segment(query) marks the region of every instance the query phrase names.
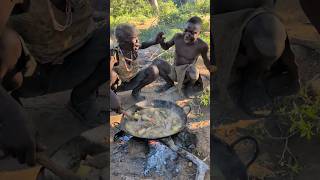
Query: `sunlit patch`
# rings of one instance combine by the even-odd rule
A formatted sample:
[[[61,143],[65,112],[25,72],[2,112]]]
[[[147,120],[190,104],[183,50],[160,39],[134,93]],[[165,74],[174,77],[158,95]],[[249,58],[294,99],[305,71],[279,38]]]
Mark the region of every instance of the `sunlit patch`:
[[[194,130],[202,128],[209,127],[210,125],[210,120],[203,120],[205,121],[196,122],[192,122],[188,123],[187,127],[189,128],[187,129]]]

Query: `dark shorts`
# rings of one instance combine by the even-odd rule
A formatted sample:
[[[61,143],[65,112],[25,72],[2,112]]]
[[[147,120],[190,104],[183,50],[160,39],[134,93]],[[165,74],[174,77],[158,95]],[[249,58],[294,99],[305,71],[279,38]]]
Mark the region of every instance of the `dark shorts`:
[[[36,71],[33,76],[24,79],[23,85],[18,91],[21,97],[30,97],[67,90],[72,89],[88,78],[96,70],[98,66],[105,66],[105,76],[108,76],[107,67],[107,59],[109,55],[107,47],[107,30],[106,26],[95,31],[91,39],[87,43],[77,50],[65,58],[64,63],[55,65],[47,64],[39,64]]]

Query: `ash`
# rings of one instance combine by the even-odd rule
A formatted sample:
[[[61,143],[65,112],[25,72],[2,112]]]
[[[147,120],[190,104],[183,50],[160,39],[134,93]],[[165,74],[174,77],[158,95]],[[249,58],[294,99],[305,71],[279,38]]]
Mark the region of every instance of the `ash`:
[[[173,151],[165,145],[159,142],[159,141],[152,140],[148,142],[149,148],[149,152],[147,156],[147,161],[144,170],[144,175],[147,176],[154,172],[161,176],[177,176],[180,170],[180,167],[177,162],[178,154]],[[172,179],[172,177],[164,177],[167,179]]]

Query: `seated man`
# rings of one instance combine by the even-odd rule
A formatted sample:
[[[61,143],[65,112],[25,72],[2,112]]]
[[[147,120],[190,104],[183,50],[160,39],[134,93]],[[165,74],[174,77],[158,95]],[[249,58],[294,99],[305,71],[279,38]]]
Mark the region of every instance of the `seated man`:
[[[145,98],[139,94],[142,88],[151,83],[157,79],[159,74],[158,68],[154,65],[149,66],[146,68],[140,68],[138,62],[138,49],[144,49],[159,43],[161,39],[162,33],[158,34],[155,40],[149,42],[145,42],[139,43],[138,32],[132,25],[126,24],[121,25],[117,26],[115,32],[118,43],[118,47],[111,49],[111,61],[114,61],[113,65],[113,71],[110,71],[111,75],[114,79],[111,85],[112,89],[116,91],[125,91],[132,90],[132,96],[137,100],[142,100]],[[119,85],[119,87],[116,86]]]
[[[30,73],[34,68],[30,64],[31,60],[27,58],[27,51],[25,51],[23,43],[17,33],[6,27],[7,21],[12,11],[17,12],[22,10],[27,9],[26,1],[18,0],[15,1],[9,0],[0,1],[0,103],[0,150],[4,152],[7,155],[11,155],[17,158],[22,163],[26,163],[30,165],[35,165],[35,157],[36,145],[32,129],[32,124],[25,111],[8,93],[20,87],[23,81],[23,77],[30,75]],[[14,6],[16,10],[13,10]]]
[[[72,89],[68,106],[71,111],[81,119],[83,123],[89,127],[94,127],[102,123],[105,123],[106,115],[96,100],[96,92],[100,86],[108,81],[106,58],[108,57],[106,37],[107,26],[97,27],[93,19],[93,10],[89,0],[76,1],[58,0],[30,0],[30,7],[28,11],[24,13],[10,17],[9,24],[23,38],[31,57],[36,60],[37,64],[36,71],[29,77],[24,79],[21,87],[12,92],[12,96],[19,100],[19,98],[28,98]]]
[[[173,67],[168,62],[159,59],[155,61],[155,63],[159,69],[160,76],[168,83],[159,89],[159,93],[166,90],[173,86],[175,81],[178,82],[178,89],[180,93],[184,85],[187,91],[192,90],[198,85],[201,87],[197,90],[203,90],[202,81],[200,76],[199,71],[195,65],[200,55],[202,56],[205,65],[211,73],[215,70],[215,66],[211,64],[208,55],[209,48],[207,44],[201,39],[199,37],[200,34],[202,21],[199,17],[191,17],[188,21],[184,32],[175,34],[173,38],[169,42],[164,42],[163,36],[160,44],[162,48],[166,50],[175,45],[175,59]]]

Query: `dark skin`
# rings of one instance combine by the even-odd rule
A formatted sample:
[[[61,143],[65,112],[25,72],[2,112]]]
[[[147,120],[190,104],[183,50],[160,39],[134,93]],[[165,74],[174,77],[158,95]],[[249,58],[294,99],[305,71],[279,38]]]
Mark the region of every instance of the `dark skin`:
[[[232,95],[236,103],[243,107],[243,108],[248,114],[260,116],[269,115],[272,104],[272,100],[267,88],[265,79],[270,71],[272,66],[280,60],[282,55],[286,55],[286,45],[287,35],[285,27],[278,17],[270,13],[261,13],[250,20],[243,31],[237,56],[233,66],[233,70],[230,74],[230,82],[219,82],[230,84],[230,88],[233,84],[235,88],[237,85],[239,89],[235,90],[229,89],[232,91]],[[273,6],[274,0],[250,0],[246,1],[228,0],[217,0],[214,5],[216,9],[215,14],[230,12],[248,8],[257,8],[263,6]],[[287,60],[282,62],[286,66],[288,78],[290,78],[290,89],[294,90],[299,88],[297,66],[291,61]],[[227,90],[218,90],[221,92],[227,92]],[[225,85],[216,84],[216,87]],[[220,63],[225,63],[222,59]],[[280,86],[284,83],[281,82],[279,86]],[[217,33],[216,37],[220,35]],[[227,73],[225,76],[229,76]]]
[[[320,2],[317,0],[300,0],[300,2],[301,6],[304,11],[306,15],[317,30],[319,34],[320,32],[320,16],[318,8],[320,6]]]
[[[273,7],[273,6],[276,2],[276,0],[248,0],[244,1],[234,0],[214,0],[213,3],[214,10],[213,12],[214,16],[216,14],[226,13],[234,11],[236,11],[248,8],[256,8],[264,6],[265,7]]]
[[[16,33],[8,28],[2,28],[0,36],[0,110],[0,147],[7,155],[11,155],[19,160],[20,163],[26,163],[30,165],[35,165],[35,155],[36,149],[34,137],[32,135],[30,125],[30,121],[27,116],[25,110],[12,98],[8,92],[20,87],[23,81],[22,72],[18,72],[14,71],[16,65],[21,55],[22,49],[20,41]],[[4,27],[11,11],[6,11],[7,14],[0,16],[0,27]],[[0,7],[5,7],[9,1],[1,1]],[[9,9],[12,10],[15,4],[11,3]]]
[[[131,59],[134,61],[137,60],[138,56],[138,52],[136,52],[140,49],[145,49],[149,47],[154,45],[159,44],[162,39],[162,37],[163,33],[158,33],[158,34],[154,40],[140,43],[138,36],[138,34],[134,33],[130,35],[125,39],[118,39],[120,49],[121,49],[123,54],[126,58]],[[132,96],[137,100],[141,100],[145,98],[141,96],[140,95],[140,90],[147,85],[154,81],[157,77],[157,72],[155,72],[154,67],[151,66],[146,69],[145,74],[146,72],[146,77],[141,81],[139,83],[136,87],[133,87]],[[114,83],[116,79],[117,79],[116,74],[114,71],[110,71],[114,73]],[[117,64],[117,62],[113,62],[113,66]],[[127,61],[128,64],[131,61]],[[119,104],[121,104],[120,101]]]
[[[199,38],[201,28],[199,24],[188,23],[184,33],[177,33],[169,42],[165,42],[163,37],[160,44],[162,48],[166,50],[175,45],[175,58],[174,65],[179,66],[179,65],[194,64],[197,60],[199,56],[201,56],[205,65],[210,72],[215,72],[215,66],[211,65],[210,60],[208,55],[209,47],[204,41]],[[162,91],[167,89],[173,86],[174,82],[170,78],[168,75],[171,70],[170,65],[165,61],[161,60],[157,60],[156,62],[158,69],[159,67],[160,75],[167,83],[167,84]],[[193,86],[196,80],[192,80],[186,73],[185,84],[189,84],[189,86]]]
[[[0,148],[11,155],[18,158],[21,163],[25,162],[31,165],[35,164],[35,154],[36,150],[35,145],[35,141],[32,132],[29,127],[30,123],[25,111],[22,106],[18,104],[16,100],[12,97],[27,81],[22,79],[22,71],[16,71],[16,65],[21,61],[21,42],[17,35],[9,30],[5,30],[1,29],[0,37],[2,46],[0,49],[0,101],[1,102],[0,106]],[[107,81],[105,75],[107,71],[104,59],[100,56],[104,56],[104,45],[100,45],[99,39],[104,39],[93,36],[97,39],[88,43],[90,46],[80,50],[83,51],[93,51],[97,49],[99,58],[93,55],[95,58],[94,60],[91,55],[90,63],[92,64],[99,60],[99,63],[91,73],[89,77],[86,71],[86,80],[78,80],[80,77],[75,78],[65,75],[61,75],[59,80],[53,80],[50,82],[60,82],[65,79],[69,79],[67,83],[57,83],[48,93],[52,91],[60,91],[72,88],[74,88],[71,99],[74,101],[80,101],[90,94],[94,93],[99,86]],[[8,15],[7,13],[6,16],[0,16],[0,27],[5,27]],[[59,5],[59,3],[66,1],[55,1],[54,4],[64,9],[65,5]],[[94,34],[102,38],[100,31],[106,32],[102,29]],[[35,83],[29,86],[37,88],[39,83],[35,81]],[[2,3],[7,3],[7,1],[1,1],[0,8],[5,7]],[[82,68],[80,65],[75,67],[82,70],[89,67]],[[30,97],[35,95],[32,94],[29,96],[27,91],[25,97]],[[73,59],[79,58],[76,54],[73,54]],[[54,76],[55,77],[62,73],[55,73]],[[8,11],[1,11],[1,13],[6,12],[11,13]],[[68,74],[64,70],[62,74]],[[23,10],[21,5],[19,10]],[[89,48],[92,46],[99,48]],[[38,89],[42,94],[42,89]],[[15,97],[20,97],[20,93]],[[89,66],[90,70],[93,66]],[[54,87],[57,85],[61,85],[58,87]],[[83,71],[78,70],[83,74]],[[78,55],[82,58],[84,56]],[[12,92],[10,97],[10,90]],[[87,57],[82,59],[88,59]]]

